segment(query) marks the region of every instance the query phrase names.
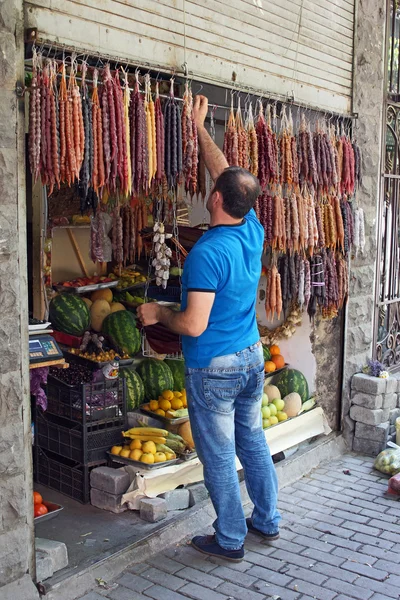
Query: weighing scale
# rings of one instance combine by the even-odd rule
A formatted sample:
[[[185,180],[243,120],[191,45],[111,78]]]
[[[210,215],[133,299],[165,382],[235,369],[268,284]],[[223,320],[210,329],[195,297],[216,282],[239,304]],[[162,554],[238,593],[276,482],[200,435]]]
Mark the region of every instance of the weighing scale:
[[[65,358],[63,354],[53,337],[46,332],[46,333],[31,332],[29,340],[29,358],[31,364],[40,362],[53,361]]]

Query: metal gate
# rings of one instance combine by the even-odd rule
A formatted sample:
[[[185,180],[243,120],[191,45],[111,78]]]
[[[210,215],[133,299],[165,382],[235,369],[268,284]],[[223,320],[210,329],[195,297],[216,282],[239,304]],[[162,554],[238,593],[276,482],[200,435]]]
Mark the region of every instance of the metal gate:
[[[387,71],[386,76],[387,80],[385,104],[386,121],[383,135],[382,158],[382,179],[378,229],[377,277],[375,323],[376,358],[391,370],[400,369],[400,222],[399,216],[400,204],[400,79],[399,56],[400,30],[400,9],[398,0],[388,0],[387,17],[387,44],[386,59]]]

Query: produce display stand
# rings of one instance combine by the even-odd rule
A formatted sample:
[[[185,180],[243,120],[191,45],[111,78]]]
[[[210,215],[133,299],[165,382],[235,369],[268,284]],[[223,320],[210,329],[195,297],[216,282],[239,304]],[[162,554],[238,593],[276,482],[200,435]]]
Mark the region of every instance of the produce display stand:
[[[130,466],[124,467],[134,480],[127,493],[123,496],[122,501],[128,503],[129,508],[136,510],[139,506],[140,500],[144,497],[152,498],[183,485],[195,483],[203,480],[203,469],[199,459],[195,458],[190,461],[161,468],[156,471],[150,472]],[[315,407],[314,409],[265,430],[265,436],[272,455],[276,454],[322,434],[328,435],[331,431],[322,407]],[[241,463],[236,459],[236,470],[241,470]]]

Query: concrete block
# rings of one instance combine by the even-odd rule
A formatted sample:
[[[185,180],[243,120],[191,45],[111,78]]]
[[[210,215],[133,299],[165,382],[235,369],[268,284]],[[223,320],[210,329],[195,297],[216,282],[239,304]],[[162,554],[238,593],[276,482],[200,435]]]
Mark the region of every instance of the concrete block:
[[[379,442],[361,438],[355,437],[353,441],[353,451],[372,456],[376,456],[384,449],[386,445]]]
[[[361,373],[358,373],[353,376],[351,384],[352,389],[360,392],[364,392],[371,395],[375,395],[384,394],[386,391],[386,384],[387,380],[382,379]]]
[[[391,410],[397,407],[397,394],[393,393],[390,394],[385,394],[383,397],[383,403],[382,408]]]
[[[118,514],[123,512],[127,510],[127,507],[125,505],[121,505],[122,495],[115,495],[95,488],[91,488],[90,492],[90,496],[91,504],[96,507],[105,510]]]
[[[51,557],[49,555],[39,551],[36,551],[36,578],[37,582],[42,582],[52,577],[54,573],[53,569],[53,565]]]
[[[386,409],[382,409],[382,413],[381,420],[382,423],[388,422],[390,417],[390,409],[388,408],[384,408]]]
[[[115,495],[120,495],[126,492],[130,484],[130,476],[126,471],[119,469],[115,469],[103,466],[94,469],[91,471],[90,480],[91,487]]]
[[[160,498],[156,498],[152,499],[146,498],[140,501],[140,517],[144,520],[153,523],[160,521],[167,517],[167,503],[164,499]]]
[[[39,593],[30,576],[27,574],[9,584],[5,585],[0,588],[0,594],[1,600],[40,600]]]
[[[390,411],[389,418],[390,425],[395,425],[396,419],[400,417],[400,408],[397,408]]]
[[[382,421],[382,415],[383,411],[382,409],[374,410],[368,409],[361,406],[353,405],[350,410],[350,417],[355,421],[371,425],[379,425]]]
[[[66,545],[64,543],[57,541],[49,540],[41,538],[35,538],[35,545],[36,551],[39,551],[47,555],[51,558],[53,565],[53,571],[56,572],[68,566],[68,554]]]
[[[397,391],[398,385],[398,381],[397,379],[393,377],[389,377],[386,381],[386,394],[396,393]]]
[[[189,503],[190,507],[209,499],[209,494],[207,489],[204,484],[200,482],[192,485],[188,487],[190,498]]]
[[[376,426],[367,425],[357,421],[355,429],[355,436],[358,438],[368,439],[372,441],[380,442],[386,444],[388,436],[389,430],[389,423],[386,423]]]
[[[190,498],[189,490],[181,488],[169,491],[159,496],[166,501],[167,505],[167,510],[170,511],[181,510],[189,508]]]
[[[372,410],[381,409],[383,405],[383,400],[384,396],[382,394],[378,395],[372,395],[366,394],[362,392],[353,392],[351,402],[355,405],[363,406],[367,408]]]

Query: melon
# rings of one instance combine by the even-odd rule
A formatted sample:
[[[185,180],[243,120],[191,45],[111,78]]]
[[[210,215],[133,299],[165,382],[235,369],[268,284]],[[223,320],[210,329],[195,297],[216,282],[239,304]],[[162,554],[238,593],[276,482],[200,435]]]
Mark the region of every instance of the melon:
[[[173,376],[170,369],[166,363],[160,360],[150,358],[145,360],[137,367],[137,371],[143,381],[145,390],[145,396],[147,400],[157,399],[165,390],[172,390],[174,385]],[[114,313],[117,314],[124,314],[122,313]]]
[[[184,360],[180,360],[167,359],[165,362],[171,370],[173,376],[174,384],[174,390],[179,391],[185,388],[185,365]]]
[[[90,299],[86,297],[82,297],[82,299],[85,303],[89,309],[90,309],[90,308],[93,303]]]
[[[300,411],[302,407],[302,400],[300,396],[297,392],[292,392],[283,398],[284,404],[284,410],[285,414],[289,417],[293,417],[297,416]]]
[[[267,394],[269,402],[271,402],[276,399],[281,399],[281,394],[279,389],[275,385],[267,384],[264,388],[264,393]]]
[[[110,304],[106,300],[102,299],[95,300],[90,308],[91,322],[91,326],[96,332],[100,332],[102,329],[103,322],[106,317],[110,314]]]
[[[293,392],[296,392],[300,395],[302,402],[306,402],[309,398],[309,390],[307,381],[304,375],[298,370],[289,368],[282,371],[273,378],[273,384],[279,388],[282,398]]]
[[[112,313],[119,311],[126,310],[126,309],[123,304],[122,304],[118,302],[112,302],[110,306],[111,310],[111,314]]]
[[[119,376],[126,379],[126,387],[127,409],[129,412],[140,406],[144,402],[145,396],[143,381],[139,375],[135,370],[128,368],[119,368]]]
[[[133,356],[138,353],[141,347],[141,336],[136,324],[136,320],[130,311],[119,311],[109,314],[105,319],[103,323],[102,332],[106,336],[113,347],[118,351],[126,352],[129,356]]]
[[[108,302],[109,303],[111,303],[113,299],[113,294],[111,290],[112,289],[106,288],[105,289],[95,290],[91,295],[91,299],[93,303],[97,300],[104,300]]]
[[[80,336],[89,328],[90,320],[89,310],[84,300],[77,295],[68,293],[58,295],[51,300],[49,308],[49,319],[53,326],[58,331],[63,332],[71,335]]]

